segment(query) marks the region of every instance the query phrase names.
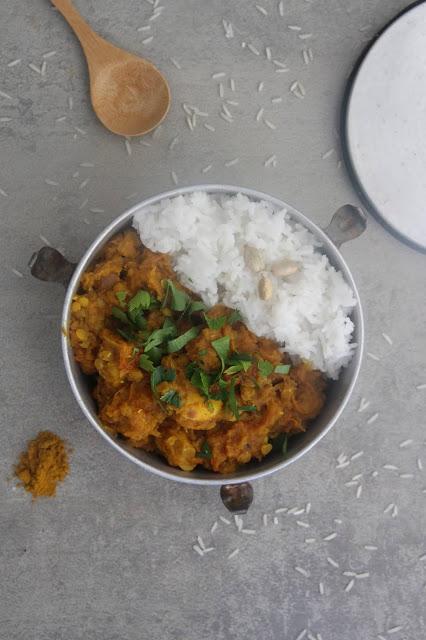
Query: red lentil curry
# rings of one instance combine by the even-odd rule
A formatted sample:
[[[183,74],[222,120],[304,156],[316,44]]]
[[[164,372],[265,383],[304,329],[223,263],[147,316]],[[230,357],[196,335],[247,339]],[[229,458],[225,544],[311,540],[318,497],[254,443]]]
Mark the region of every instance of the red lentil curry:
[[[197,296],[180,284],[168,255],[152,252],[143,246],[136,232],[129,230],[117,235],[107,243],[98,259],[82,277],[79,291],[73,301],[69,335],[76,359],[84,373],[95,378],[94,394],[100,420],[107,429],[125,439],[134,447],[162,455],[170,465],[190,471],[199,465],[219,473],[230,473],[253,459],[260,460],[275,447],[286,448],[287,437],[306,430],[308,422],[318,415],[324,404],[325,381],[323,375],[304,362],[293,366],[290,359],[272,340],[256,336],[245,326],[237,312],[220,305],[207,309]]]

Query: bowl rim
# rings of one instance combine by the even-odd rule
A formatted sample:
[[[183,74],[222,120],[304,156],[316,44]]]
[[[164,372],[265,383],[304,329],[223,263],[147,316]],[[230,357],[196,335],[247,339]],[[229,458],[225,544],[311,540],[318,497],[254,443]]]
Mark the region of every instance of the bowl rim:
[[[64,301],[61,325],[61,341],[64,364],[68,380],[74,396],[82,411],[90,423],[102,436],[106,441],[129,460],[145,470],[163,478],[187,484],[217,486],[247,482],[266,477],[289,466],[307,453],[330,431],[342,414],[352,394],[361,368],[364,346],[364,319],[360,296],[351,272],[339,249],[331,240],[324,231],[298,210],[275,196],[250,188],[219,184],[197,184],[177,188],[149,197],[136,204],[118,216],[98,234],[80,259],[69,283]],[[281,460],[267,468],[261,468],[257,471],[239,472],[237,476],[233,474],[226,474],[211,478],[192,477],[193,472],[183,475],[179,475],[182,471],[170,466],[170,471],[158,468],[138,458],[119,444],[93,416],[79,390],[72,368],[74,362],[68,336],[68,328],[72,299],[75,294],[82,275],[99,250],[111,236],[112,232],[116,232],[138,212],[145,208],[168,198],[172,198],[194,192],[236,195],[240,193],[252,199],[266,201],[279,210],[286,210],[291,217],[311,231],[322,243],[326,253],[332,252],[339,263],[338,267],[343,273],[345,279],[351,287],[357,302],[356,306],[358,318],[356,327],[358,335],[357,345],[351,361],[353,371],[349,385],[333,416],[315,437],[291,457]]]

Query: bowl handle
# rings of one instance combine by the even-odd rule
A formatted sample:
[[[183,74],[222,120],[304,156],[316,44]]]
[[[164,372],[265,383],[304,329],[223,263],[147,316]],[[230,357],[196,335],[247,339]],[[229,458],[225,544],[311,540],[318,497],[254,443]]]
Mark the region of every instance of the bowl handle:
[[[343,243],[356,238],[365,231],[367,224],[366,217],[362,209],[353,205],[348,204],[341,207],[335,212],[329,225],[323,229],[338,249]]]
[[[223,503],[230,512],[234,514],[246,514],[253,501],[253,488],[251,484],[245,481],[244,483],[228,485],[222,485],[220,491],[220,496]]]
[[[57,250],[49,246],[45,246],[33,254],[29,262],[31,273],[34,277],[40,280],[59,283],[66,287],[69,283],[77,265],[69,261]]]

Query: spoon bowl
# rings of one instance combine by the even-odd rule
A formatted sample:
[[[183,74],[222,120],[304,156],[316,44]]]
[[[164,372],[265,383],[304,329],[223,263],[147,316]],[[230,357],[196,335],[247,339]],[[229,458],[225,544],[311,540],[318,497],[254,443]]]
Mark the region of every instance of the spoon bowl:
[[[51,0],[52,4],[58,9],[74,31],[81,44],[87,61],[90,80],[90,92],[93,109],[103,125],[113,133],[124,136],[140,136],[151,131],[161,123],[167,114],[170,104],[170,91],[167,82],[161,73],[153,64],[106,41],[93,31],[82,18],[69,0]]]

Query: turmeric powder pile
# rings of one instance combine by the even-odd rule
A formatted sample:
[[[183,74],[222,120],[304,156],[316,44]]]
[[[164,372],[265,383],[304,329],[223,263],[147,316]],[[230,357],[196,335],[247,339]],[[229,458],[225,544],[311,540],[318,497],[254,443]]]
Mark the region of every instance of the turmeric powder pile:
[[[56,493],[56,487],[59,482],[63,481],[69,471],[68,457],[65,443],[55,434],[49,431],[41,431],[35,438],[29,442],[27,450],[21,453],[19,461],[15,468],[15,473],[25,490],[32,493],[33,499],[42,496],[54,496]]]

